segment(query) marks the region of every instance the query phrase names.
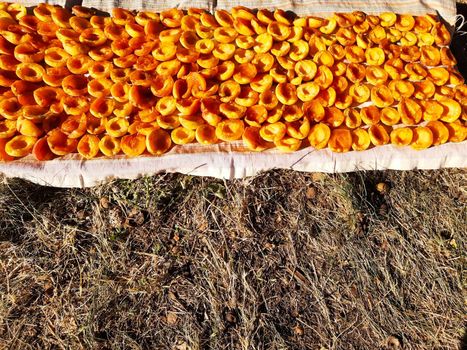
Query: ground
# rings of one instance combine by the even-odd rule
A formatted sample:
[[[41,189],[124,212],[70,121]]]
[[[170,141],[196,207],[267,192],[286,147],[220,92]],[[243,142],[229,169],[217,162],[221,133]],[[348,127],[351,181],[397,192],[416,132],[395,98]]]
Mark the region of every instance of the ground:
[[[90,189],[60,189],[40,187],[20,180],[2,180],[0,187],[0,349],[351,349],[461,349],[466,318],[465,227],[467,220],[467,171],[453,169],[440,171],[382,172],[365,172],[336,175],[298,173],[291,171],[269,171],[249,179],[231,181],[167,174],[130,181],[115,181]]]

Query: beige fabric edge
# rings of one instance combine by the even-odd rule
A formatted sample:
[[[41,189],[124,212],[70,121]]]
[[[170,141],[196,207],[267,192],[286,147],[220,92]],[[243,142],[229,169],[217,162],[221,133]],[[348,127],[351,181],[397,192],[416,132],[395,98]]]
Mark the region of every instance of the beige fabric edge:
[[[379,170],[392,169],[399,170],[457,168],[467,168],[467,141],[460,143],[450,143],[420,151],[416,151],[409,147],[396,147],[392,145],[379,146],[366,151],[337,154],[327,150],[316,150],[310,147],[290,154],[279,153],[273,150],[261,153],[239,152],[233,150],[242,148],[241,143],[225,144],[205,147],[205,152],[193,153],[199,151],[199,145],[191,144],[183,147],[177,146],[168,153],[160,157],[145,156],[131,159],[121,157],[117,159],[107,159],[103,158],[84,161],[77,159],[61,159],[45,162],[37,162],[31,158],[9,163],[0,163],[0,172],[9,177],[19,177],[43,185],[62,187],[89,187],[117,178],[134,179],[144,175],[151,175],[163,172],[179,172],[185,174],[231,179],[252,176],[262,171],[277,168],[309,172],[322,172],[331,173],[364,170]]]

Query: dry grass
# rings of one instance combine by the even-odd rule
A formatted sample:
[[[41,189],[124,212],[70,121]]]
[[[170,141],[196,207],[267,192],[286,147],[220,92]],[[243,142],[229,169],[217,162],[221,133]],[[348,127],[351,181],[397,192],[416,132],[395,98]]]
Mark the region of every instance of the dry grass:
[[[229,182],[178,175],[162,175],[131,181],[117,181],[91,189],[56,189],[39,187],[19,180],[4,181],[0,188],[0,349],[271,349],[459,349],[464,336],[465,316],[465,225],[467,221],[467,172],[459,170],[359,173],[340,175],[304,174],[287,171],[270,171],[250,179]],[[379,192],[375,185],[381,181],[388,185]]]

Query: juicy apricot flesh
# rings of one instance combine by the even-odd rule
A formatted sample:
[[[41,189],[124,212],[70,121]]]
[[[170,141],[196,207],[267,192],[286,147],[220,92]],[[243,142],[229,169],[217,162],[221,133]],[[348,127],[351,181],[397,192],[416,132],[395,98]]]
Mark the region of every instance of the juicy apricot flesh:
[[[262,151],[270,148],[293,153],[305,144],[318,149],[328,148],[334,152],[360,151],[386,144],[422,149],[448,142],[460,142],[466,138],[465,120],[467,88],[455,67],[456,61],[448,47],[450,35],[445,26],[434,16],[414,16],[389,12],[371,16],[360,12],[335,14],[326,19],[314,17],[294,17],[283,11],[252,10],[241,6],[209,13],[198,9],[170,9],[157,13],[115,9],[109,19],[83,7],[76,7],[72,13],[60,6],[38,5],[29,15],[24,6],[13,4],[4,7],[0,42],[0,161],[9,161],[31,154],[41,161],[76,152],[87,160],[100,156],[113,157],[120,154],[132,157],[144,154],[161,155],[175,145],[192,143],[243,142],[247,150]]]

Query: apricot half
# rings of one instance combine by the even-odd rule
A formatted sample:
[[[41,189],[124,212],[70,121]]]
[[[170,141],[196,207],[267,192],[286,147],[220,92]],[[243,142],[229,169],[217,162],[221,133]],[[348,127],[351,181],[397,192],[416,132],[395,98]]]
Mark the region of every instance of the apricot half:
[[[259,152],[266,150],[269,146],[267,142],[260,136],[260,128],[258,127],[250,126],[246,128],[245,129],[243,133],[242,138],[244,144],[248,149],[252,151]]]
[[[457,120],[460,116],[462,112],[462,108],[460,104],[460,103],[453,99],[449,98],[443,98],[438,102],[443,106],[444,110],[440,119],[441,120],[448,123],[451,123]]]
[[[216,125],[216,135],[220,140],[227,141],[232,141],[239,140],[242,136],[244,129],[244,124],[242,120],[235,119],[225,120]]]
[[[413,129],[413,137],[411,145],[411,147],[417,150],[420,150],[425,149],[431,146],[433,142],[433,134],[430,128],[420,126]]]
[[[275,141],[274,144],[279,151],[284,152],[293,152],[297,151],[300,147],[302,143],[302,140],[296,139],[292,137],[285,137],[283,138]]]
[[[357,128],[357,129],[352,130],[352,149],[356,151],[362,151],[368,149],[371,143],[371,139],[369,134],[368,134],[367,130],[361,128]]]
[[[38,161],[45,161],[53,159],[56,155],[51,151],[49,146],[47,142],[47,137],[43,137],[39,139],[38,139],[34,145],[34,146],[31,153]],[[1,159],[1,142],[2,140],[0,138],[0,161]]]
[[[196,140],[201,144],[214,144],[218,142],[218,139],[216,135],[216,128],[213,126],[208,124],[204,124],[197,127],[195,134]]]
[[[156,155],[161,155],[167,152],[170,148],[172,143],[170,135],[166,131],[159,129],[157,129],[152,131],[149,135],[146,136],[146,147],[149,153]]]
[[[379,124],[371,125],[368,131],[370,139],[372,144],[376,146],[383,145],[389,143],[390,139],[390,137],[384,126]]]
[[[405,127],[400,127],[402,128],[393,129],[390,134],[391,145],[392,144],[398,146],[407,146],[411,144],[413,136],[413,132],[411,128]]]
[[[80,155],[87,159],[91,159],[95,157],[99,151],[99,138],[95,135],[86,134],[79,141],[77,147],[77,149]]]
[[[49,132],[47,136],[47,142],[50,149],[53,154],[60,156],[75,152],[78,144],[78,139],[74,138],[70,138],[64,133],[59,129],[54,129]]]
[[[409,98],[407,99],[402,99],[399,103],[397,108],[399,113],[401,117],[402,123],[405,125],[413,125],[418,124],[421,120],[423,115],[423,111],[421,107],[415,100]]]
[[[331,151],[340,153],[349,151],[351,149],[353,141],[351,131],[347,129],[342,128],[332,129],[328,142],[328,146]]]
[[[310,130],[310,132],[308,138],[310,145],[317,149],[322,149],[326,147],[330,138],[331,134],[331,129],[326,124],[322,123],[318,123],[318,124],[313,125]]]
[[[280,140],[285,136],[287,128],[285,124],[281,122],[275,122],[273,123],[269,123],[262,126],[259,132],[261,137],[266,141],[271,142],[279,141]]]
[[[438,121],[431,121],[427,123],[426,127],[427,127],[431,130],[433,137],[433,145],[438,145],[443,144],[447,142],[449,138],[449,130],[442,122]]]
[[[108,157],[112,157],[116,155],[120,152],[121,149],[120,144],[121,143],[119,138],[116,138],[109,135],[105,135],[100,139],[99,144],[99,149],[102,153]]]

